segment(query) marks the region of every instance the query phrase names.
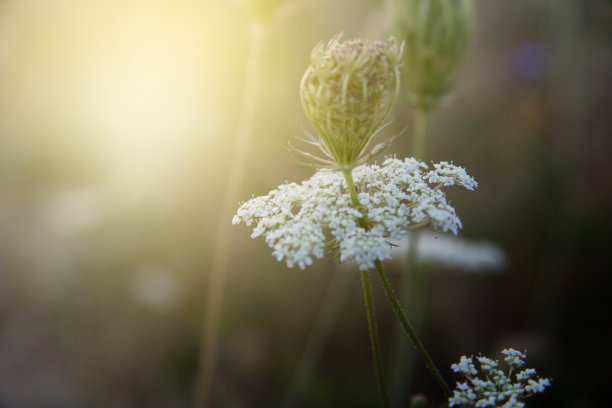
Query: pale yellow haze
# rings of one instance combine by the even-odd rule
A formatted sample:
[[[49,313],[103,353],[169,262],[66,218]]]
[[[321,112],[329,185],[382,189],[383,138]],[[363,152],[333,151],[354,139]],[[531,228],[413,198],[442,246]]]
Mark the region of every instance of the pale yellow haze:
[[[93,168],[100,180],[112,189],[122,193],[151,194],[170,177],[188,173],[183,164],[201,153],[200,160],[221,161],[213,152],[228,151],[230,130],[224,128],[233,112],[227,112],[240,91],[236,78],[241,78],[244,58],[244,17],[236,17],[237,7],[225,1],[154,1],[20,0],[0,2],[0,161],[21,170],[22,163],[11,164],[11,160],[51,161],[62,167],[62,161],[83,161],[86,168]]]

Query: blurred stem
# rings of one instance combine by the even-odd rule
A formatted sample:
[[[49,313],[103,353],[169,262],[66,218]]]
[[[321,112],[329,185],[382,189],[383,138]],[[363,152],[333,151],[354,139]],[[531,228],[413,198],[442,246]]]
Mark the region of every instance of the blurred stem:
[[[361,276],[364,299],[366,304],[367,319],[368,321],[371,345],[377,380],[380,394],[384,407],[387,408],[390,406],[384,380],[381,357],[379,339],[371,288],[369,275],[369,271],[361,271]],[[361,210],[361,206],[357,194],[352,175],[352,169],[345,169],[343,172],[349,191],[353,206]],[[358,221],[360,226],[366,230],[368,230],[367,222],[365,214]]]
[[[410,313],[410,319],[416,332],[420,334],[423,318],[424,309],[425,289],[422,285],[423,281],[418,260],[418,250],[420,235],[419,231],[408,231],[409,240],[408,251],[400,281],[399,297]],[[411,395],[410,389],[412,382],[412,375],[414,371],[414,354],[410,352],[407,340],[403,333],[403,329],[398,325],[395,331],[393,351],[391,355],[394,366],[391,375],[393,379],[393,399],[396,406],[405,405],[407,395]]]
[[[451,397],[451,391],[448,385],[445,381],[421,342],[417,336],[415,331],[409,323],[396,297],[381,262],[378,258],[375,262],[375,266],[379,276],[394,310],[402,325],[430,372],[438,383],[447,397]],[[361,207],[352,176],[352,170],[342,170],[347,183],[353,206],[364,213],[362,218],[359,219],[360,226],[366,230],[369,230],[367,220],[367,216]],[[383,383],[382,374],[377,371],[377,375],[379,378],[379,384]],[[386,399],[386,392],[383,391],[384,399]],[[365,286],[364,288],[364,297],[365,295]],[[378,340],[376,345],[378,348]],[[374,348],[374,340],[373,343],[373,350]]]
[[[340,312],[341,308],[344,304],[352,284],[354,275],[352,271],[342,270],[339,267],[332,276],[332,280],[326,294],[325,299],[318,313],[312,329],[310,331],[292,381],[292,383],[285,394],[279,408],[291,408],[300,406],[304,395],[312,380],[314,370],[320,360],[326,344]]]
[[[414,115],[414,128],[413,151],[413,157],[420,160],[425,160],[427,139],[429,112],[425,110],[420,109],[416,109]]]
[[[394,293],[381,262],[377,259],[375,263],[379,276],[395,311],[404,329],[410,338],[415,347],[424,361],[431,374],[432,374],[447,397],[452,396],[451,391],[448,385],[445,381],[431,358],[418,338],[414,330],[407,320],[403,311]]]
[[[418,248],[420,236],[419,231],[409,231],[409,245],[400,287],[400,296],[403,303],[408,305],[411,312],[411,319],[415,325],[415,332],[419,332],[423,320],[425,297],[425,285],[421,285],[416,289],[417,282],[424,283],[425,279],[419,280],[420,271],[420,265],[418,261]],[[396,365],[394,376],[394,401],[401,404],[405,395],[409,395],[406,391],[406,387],[410,387],[413,364],[413,358],[407,351],[407,345],[403,337],[398,334],[393,354]],[[429,111],[422,109],[415,109],[414,113],[413,144],[413,156],[422,161],[426,161],[426,151],[429,116]]]
[[[379,339],[374,306],[373,301],[369,273],[370,272],[366,270],[361,272],[361,276],[364,299],[366,304],[367,319],[368,321],[371,345],[379,389],[384,407],[386,408],[390,407],[389,401],[385,386],[380,351]]]
[[[265,33],[265,27],[263,23],[254,19],[249,24],[249,38],[248,55],[246,60],[244,90],[242,103],[237,125],[232,157],[229,170],[230,172],[218,222],[207,297],[207,302],[203,325],[203,331],[198,370],[195,385],[194,408],[204,408],[210,406],[210,397],[215,368],[218,343],[219,327],[226,278],[229,262],[233,232],[230,221],[234,212],[234,206],[239,200],[239,194],[243,181],[247,154],[252,137],[259,78]]]

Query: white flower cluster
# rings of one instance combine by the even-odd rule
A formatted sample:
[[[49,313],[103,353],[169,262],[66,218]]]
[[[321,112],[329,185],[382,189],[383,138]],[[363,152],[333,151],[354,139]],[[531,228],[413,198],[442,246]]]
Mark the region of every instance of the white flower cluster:
[[[537,393],[543,392],[551,384],[550,379],[537,377],[535,369],[522,369],[525,362],[526,354],[512,349],[506,349],[501,352],[505,355],[504,361],[510,368],[507,374],[498,368],[500,362],[481,356],[476,358],[480,366],[480,370],[484,378],[477,377],[478,373],[472,357],[461,356],[460,362],[451,366],[452,370],[466,377],[467,381],[458,383],[453,395],[449,400],[449,406],[485,408],[486,407],[521,408],[525,406],[523,400]],[[511,377],[514,371],[514,379]]]
[[[460,167],[444,162],[435,165],[431,171],[426,164],[411,158],[403,159],[389,158],[381,165],[363,165],[354,168],[352,173],[361,207],[354,208],[342,173],[328,170],[320,170],[311,178],[300,185],[293,183],[282,185],[265,196],[255,197],[241,205],[233,219],[233,225],[243,221],[248,225],[256,223],[251,238],[263,235],[278,261],[285,260],[289,268],[297,264],[302,269],[313,262],[313,258],[322,258],[327,241],[325,233],[329,232],[338,248],[340,261],[354,259],[361,270],[373,269],[375,260],[389,259],[391,255],[390,239],[400,239],[405,233],[406,228],[430,224],[434,229],[456,233],[462,227],[454,208],[450,206],[441,187],[454,185],[473,190],[477,187],[477,182]],[[367,228],[360,227],[360,219],[366,215],[368,222]]]

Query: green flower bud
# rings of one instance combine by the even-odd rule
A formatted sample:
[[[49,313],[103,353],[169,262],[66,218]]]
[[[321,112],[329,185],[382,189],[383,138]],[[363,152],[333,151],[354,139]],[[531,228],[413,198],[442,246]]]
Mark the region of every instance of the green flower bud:
[[[473,11],[472,0],[396,0],[393,13],[393,27],[398,37],[405,41],[405,50],[402,70],[409,87],[412,102],[415,107],[422,110],[429,111],[437,105],[441,97],[447,93],[451,85],[451,77],[467,47],[473,23]]]
[[[376,41],[373,45],[364,40],[356,39],[340,42],[341,35],[337,35],[326,45],[319,43],[312,51],[310,64],[302,78],[300,91],[302,104],[306,114],[319,135],[318,140],[311,138],[311,142],[317,145],[333,162],[337,168],[351,168],[363,161],[362,155],[372,138],[381,128],[381,123],[387,115],[396,99],[399,89],[399,62],[401,50],[394,38],[390,38],[388,42]]]

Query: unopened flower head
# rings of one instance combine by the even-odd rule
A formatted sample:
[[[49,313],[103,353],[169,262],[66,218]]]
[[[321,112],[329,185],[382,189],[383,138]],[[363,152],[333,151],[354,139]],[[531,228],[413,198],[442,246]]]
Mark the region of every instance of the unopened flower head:
[[[374,135],[381,129],[381,125],[396,99],[399,88],[399,62],[401,51],[395,40],[391,38],[386,42],[380,40],[370,44],[367,40],[355,39],[341,42],[339,34],[326,44],[319,43],[312,52],[310,64],[302,78],[300,90],[302,104],[306,114],[318,134],[318,138],[311,137],[311,141],[319,147],[335,167],[344,168],[351,168],[360,163],[365,150]]]
[[[234,225],[242,221],[249,225],[256,223],[251,238],[263,235],[278,261],[285,260],[289,267],[297,265],[302,268],[323,257],[326,246],[331,242],[339,251],[339,261],[354,259],[361,270],[373,269],[375,260],[383,260],[391,257],[391,245],[388,240],[398,240],[404,235],[407,229],[429,224],[436,230],[456,233],[462,225],[454,209],[448,202],[442,187],[454,185],[473,190],[478,184],[460,167],[444,162],[429,169],[426,164],[411,158],[403,160],[389,158],[381,165],[362,165],[353,169],[352,174],[359,193],[360,209],[352,205],[346,182],[342,173],[321,169],[313,177],[299,185],[295,183],[282,185],[265,196],[253,198],[240,206],[233,220]],[[358,220],[367,215],[368,228],[361,227]]]
[[[543,392],[551,383],[550,379],[538,377],[535,369],[524,369],[526,354],[512,349],[504,349],[501,353],[505,356],[504,360],[508,368],[508,372],[501,370],[499,361],[480,356],[475,358],[478,363],[479,370],[474,362],[474,357],[461,356],[460,362],[451,366],[453,371],[464,376],[466,381],[462,383],[458,382],[453,394],[449,401],[449,407],[470,407],[483,408],[488,407],[523,408],[525,399],[535,394]]]
[[[473,10],[472,0],[403,0],[395,3],[395,8],[392,12],[394,30],[399,38],[405,41],[405,50],[402,69],[407,83],[410,89],[412,103],[419,109],[428,111],[437,105],[441,97],[447,93],[451,83],[451,77],[467,47],[473,23]]]

